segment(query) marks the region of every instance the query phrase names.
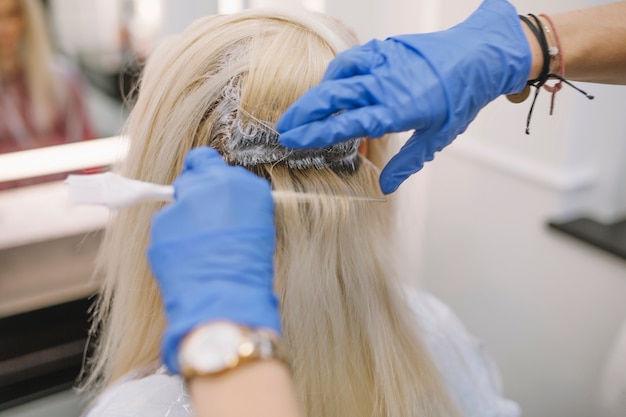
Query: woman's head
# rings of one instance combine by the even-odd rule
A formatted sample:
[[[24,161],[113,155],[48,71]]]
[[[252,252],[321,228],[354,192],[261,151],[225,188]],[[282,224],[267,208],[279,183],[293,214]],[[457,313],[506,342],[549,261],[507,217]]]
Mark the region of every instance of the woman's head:
[[[317,194],[320,198],[304,202],[290,199],[276,201],[277,247],[275,285],[280,299],[284,332],[300,400],[309,416],[372,416],[455,415],[445,393],[438,384],[438,376],[416,334],[413,322],[399,295],[389,243],[391,212],[386,204],[357,202],[333,196],[378,194],[378,168],[356,154],[359,141],[306,153],[293,153],[278,146],[273,126],[289,105],[321,79],[328,62],[342,50],[356,43],[355,37],[333,18],[313,13],[251,10],[238,14],[200,19],[183,33],[155,50],[147,65],[137,101],[125,129],[131,145],[121,173],[132,178],[167,184],[181,171],[184,157],[191,148],[204,145],[215,147],[228,162],[241,165],[270,180],[275,189]],[[104,329],[95,366],[95,377],[103,376],[106,383],[159,360],[159,340],[165,326],[159,291],[144,258],[152,215],[159,206],[152,203],[120,212],[107,234],[99,262],[107,278],[99,307],[99,319]]]
[[[207,145],[216,148],[229,163],[251,167],[275,163],[304,168],[310,166],[354,169],[357,159],[358,140],[335,147],[330,151],[289,151],[279,146],[273,126],[286,108],[308,89],[320,81],[328,62],[340,51],[356,43],[355,37],[339,22],[329,17],[310,13],[254,10],[235,15],[207,17],[196,22],[182,34],[160,46],[149,60],[141,86],[139,98],[127,127],[135,143],[150,154],[150,158],[167,158],[161,165],[173,167],[169,177],[160,179],[168,182],[180,169],[184,154],[193,147]]]

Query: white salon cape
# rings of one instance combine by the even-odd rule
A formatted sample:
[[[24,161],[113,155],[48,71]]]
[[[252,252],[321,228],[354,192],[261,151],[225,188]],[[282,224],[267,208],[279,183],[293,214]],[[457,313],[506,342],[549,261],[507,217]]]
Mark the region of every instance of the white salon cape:
[[[443,303],[431,295],[419,292],[412,292],[408,294],[412,308],[422,329],[422,338],[428,349],[443,378],[448,390],[464,417],[516,417],[521,415],[520,407],[514,402],[503,397],[501,380],[499,372],[480,341],[473,337],[450,309]],[[192,415],[190,400],[180,377],[168,374],[162,366],[156,373],[136,379],[128,378],[105,391],[95,402],[87,413],[87,417],[180,417]]]

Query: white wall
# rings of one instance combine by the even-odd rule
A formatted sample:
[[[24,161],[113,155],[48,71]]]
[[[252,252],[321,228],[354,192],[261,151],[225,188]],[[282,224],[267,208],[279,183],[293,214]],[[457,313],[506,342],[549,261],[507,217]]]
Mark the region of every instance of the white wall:
[[[526,416],[596,416],[601,414],[596,403],[601,373],[612,342],[626,314],[626,262],[548,229],[545,222],[556,217],[567,218],[581,210],[590,212],[603,221],[618,217],[626,195],[626,130],[623,116],[625,88],[583,85],[597,97],[592,103],[566,87],[558,95],[555,116],[548,116],[549,99],[544,90],[536,106],[529,137],[523,133],[529,102],[515,106],[500,98],[482,112],[466,134],[438,156],[420,175],[425,177],[426,209],[418,221],[424,224],[423,241],[416,252],[424,259],[421,280],[424,286],[448,303],[476,335],[484,340],[502,369],[506,394],[520,403]],[[440,0],[437,4],[447,12],[435,26],[445,28],[462,20],[479,5],[479,1]],[[520,12],[557,12],[600,2],[566,0],[546,2],[513,0]]]
[[[422,257],[424,261],[423,285],[449,304],[476,335],[485,341],[502,369],[506,394],[519,402],[527,416],[598,416],[595,404],[600,375],[611,342],[626,313],[626,262],[546,229],[546,223],[557,204],[558,196],[553,187],[539,184],[513,172],[504,172],[464,153],[451,149],[441,155],[428,167],[430,178]]]
[[[177,0],[163,0],[164,27],[162,33],[169,34],[182,32],[190,23],[200,17],[215,13],[217,12],[217,1]]]

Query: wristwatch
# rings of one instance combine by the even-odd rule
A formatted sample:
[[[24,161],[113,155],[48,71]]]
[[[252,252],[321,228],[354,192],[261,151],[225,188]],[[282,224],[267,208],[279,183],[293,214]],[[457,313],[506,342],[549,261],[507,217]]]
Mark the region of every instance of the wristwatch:
[[[193,330],[182,342],[178,357],[182,376],[187,380],[196,376],[216,375],[237,367],[242,364],[255,360],[264,359],[276,359],[285,361],[279,336],[272,330],[254,329],[228,322],[219,321],[203,325]]]

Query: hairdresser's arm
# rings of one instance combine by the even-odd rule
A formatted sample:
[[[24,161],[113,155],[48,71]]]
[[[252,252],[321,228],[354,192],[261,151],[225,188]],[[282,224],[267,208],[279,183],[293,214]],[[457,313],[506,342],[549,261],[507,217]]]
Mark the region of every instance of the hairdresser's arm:
[[[500,95],[520,92],[529,79],[537,79],[543,64],[543,56],[537,40],[527,26],[520,23],[517,10],[507,0],[484,0],[478,10],[465,21],[450,29],[432,33],[395,36],[383,41],[376,40],[340,53],[330,64],[321,84],[308,92],[286,111],[277,126],[283,146],[304,148],[328,146],[354,137],[365,136],[376,138],[388,133],[412,130],[413,135],[399,153],[393,157],[381,174],[380,182],[383,192],[390,193],[465,130],[482,108]],[[626,2],[621,2],[552,16],[562,44],[566,79],[626,84]]]
[[[613,84],[626,84],[626,0],[616,3],[608,4],[551,16],[561,41],[565,63],[565,77],[574,80]]]
[[[564,13],[556,14],[550,16],[561,43],[560,59],[565,59],[565,78],[572,80],[611,84],[626,84],[626,1],[618,2]],[[526,25],[522,25],[525,34],[532,51],[532,65],[529,79],[534,79],[538,77],[541,71],[543,60],[540,46],[536,38]]]
[[[260,361],[239,368],[218,377],[197,377],[188,382],[195,416],[202,417],[239,417],[243,416],[268,417],[295,417],[300,416],[292,379],[285,365],[277,361]]]
[[[502,94],[518,93],[526,86],[533,61],[530,48],[515,8],[507,0],[484,0],[479,8],[463,22],[448,30],[433,33],[393,36],[383,41],[375,40],[340,53],[329,65],[322,82],[310,90],[283,114],[277,125],[281,143],[287,147],[300,148],[324,147],[355,137],[363,136],[377,138],[389,133],[413,130],[413,134],[402,149],[386,166],[380,176],[381,189],[385,193],[393,192],[405,179],[419,170],[458,135],[463,132],[483,107]]]
[[[232,363],[224,353],[229,354],[244,346],[229,343],[228,331],[215,333],[215,322],[227,322],[231,331],[242,326],[248,329],[278,336],[282,333],[278,302],[273,290],[273,257],[275,246],[274,205],[269,182],[242,168],[227,165],[214,149],[200,148],[190,151],[185,160],[185,168],[174,183],[175,199],[153,217],[148,257],[153,273],[159,284],[167,319],[167,327],[163,335],[162,359],[172,373],[183,373],[187,376],[195,415],[202,417],[256,416],[261,417],[295,417],[299,415],[294,387],[287,366],[267,353],[266,345],[259,345],[259,358],[241,362],[239,366],[226,370],[220,364]],[[208,352],[211,364],[217,358],[218,367],[204,368]],[[248,347],[257,339],[249,338]]]

